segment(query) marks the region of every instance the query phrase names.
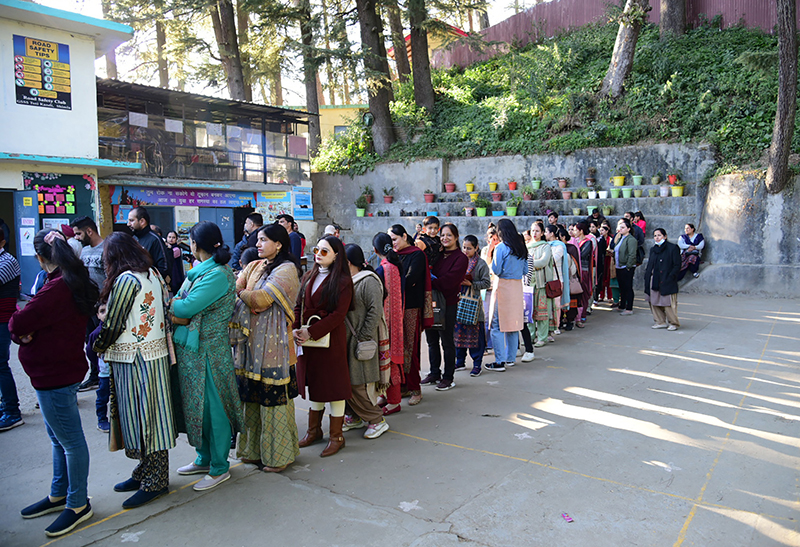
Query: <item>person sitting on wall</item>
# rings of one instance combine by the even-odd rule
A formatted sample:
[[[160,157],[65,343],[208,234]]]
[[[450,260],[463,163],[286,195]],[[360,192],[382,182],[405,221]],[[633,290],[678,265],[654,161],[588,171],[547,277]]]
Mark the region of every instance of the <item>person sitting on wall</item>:
[[[166,258],[165,245],[161,238],[151,231],[150,224],[150,217],[145,207],[138,206],[131,210],[128,215],[127,225],[134,233],[134,237],[144,249],[148,251],[155,267],[164,279],[168,282],[169,271],[167,269],[167,262]]]
[[[696,232],[694,224],[688,222],[685,226],[685,232],[678,240],[677,244],[681,251],[681,267],[678,276],[678,281],[682,280],[688,271],[692,272],[693,277],[699,277],[699,269],[701,252],[705,246],[705,242],[702,234]]]

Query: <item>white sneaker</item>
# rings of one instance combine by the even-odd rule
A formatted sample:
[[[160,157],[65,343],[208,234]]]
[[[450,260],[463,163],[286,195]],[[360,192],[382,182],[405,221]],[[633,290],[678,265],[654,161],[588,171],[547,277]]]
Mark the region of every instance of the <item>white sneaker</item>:
[[[561,333],[560,329],[557,329],[553,331],[553,334],[558,335],[562,334]]]
[[[678,327],[674,325],[670,324],[667,329],[669,331],[673,331],[677,330]]]
[[[364,434],[363,437],[367,439],[376,439],[384,433],[389,430],[389,426],[385,419],[377,424],[370,424]]]
[[[191,464],[181,467],[176,471],[180,475],[185,475],[204,474],[209,473],[210,467],[205,467],[197,466],[193,461]]]
[[[663,329],[668,327],[668,325],[666,324],[655,324],[650,327],[653,329]]]
[[[521,362],[530,362],[534,360],[534,352],[526,352],[522,357]]]
[[[522,356],[524,352],[522,347],[518,347],[518,350],[516,356],[518,357]]]
[[[209,475],[207,475],[192,488],[196,491],[202,491],[211,489],[217,486],[231,477],[230,473],[227,472],[215,478],[214,478]]]

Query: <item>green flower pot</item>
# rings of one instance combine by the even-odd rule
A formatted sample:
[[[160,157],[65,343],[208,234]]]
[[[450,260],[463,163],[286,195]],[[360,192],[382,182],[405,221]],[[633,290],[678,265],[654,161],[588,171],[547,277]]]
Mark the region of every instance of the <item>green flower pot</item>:
[[[620,194],[620,188],[611,188],[610,190],[612,199],[613,198],[619,198]]]
[[[624,198],[628,198],[632,197],[632,193],[633,189],[631,188],[622,188],[622,194]]]
[[[359,217],[364,217],[366,209],[360,208],[356,208],[356,216]]]
[[[485,208],[477,207],[476,210],[477,216],[480,217],[486,217],[487,215],[487,209]]]
[[[638,198],[642,197],[643,191],[642,189],[634,189],[633,193],[634,197]]]
[[[658,193],[658,189],[656,188],[649,188],[648,191],[648,196],[652,198],[657,197]]]
[[[642,184],[643,176],[641,175],[633,175],[632,177],[633,181],[633,185],[638,186]]]
[[[532,187],[535,189],[540,189],[542,180],[532,180],[531,183]]]
[[[506,210],[506,215],[509,216],[516,216],[517,214],[517,207],[507,207]]]

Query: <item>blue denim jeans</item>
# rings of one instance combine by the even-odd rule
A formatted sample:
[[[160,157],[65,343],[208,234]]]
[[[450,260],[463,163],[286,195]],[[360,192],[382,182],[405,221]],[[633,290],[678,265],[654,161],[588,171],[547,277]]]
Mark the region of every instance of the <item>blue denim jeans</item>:
[[[493,344],[496,363],[515,362],[519,341],[519,331],[509,332],[501,332],[499,324],[499,315],[497,311],[497,303],[495,303],[495,311],[492,318],[491,327],[491,336]]]
[[[88,447],[84,435],[77,403],[77,394],[80,383],[53,390],[36,390],[46,429],[52,443],[53,477],[50,494],[54,497],[66,497],[66,508],[75,509],[84,506],[87,502],[88,496],[87,487],[90,458]]]
[[[0,407],[0,414],[4,414],[12,417],[20,417],[19,401],[16,386],[12,372],[9,365],[10,353],[10,345],[11,341],[7,323],[0,323],[0,396],[2,399],[2,404]]]

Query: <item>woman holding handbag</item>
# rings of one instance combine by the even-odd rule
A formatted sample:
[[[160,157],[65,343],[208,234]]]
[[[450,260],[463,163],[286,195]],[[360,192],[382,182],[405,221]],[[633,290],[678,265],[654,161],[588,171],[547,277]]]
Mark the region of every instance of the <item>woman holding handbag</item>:
[[[260,259],[247,264],[237,281],[236,288],[238,297],[231,324],[231,341],[234,347],[234,362],[239,393],[244,409],[244,428],[239,438],[237,457],[246,463],[262,465],[266,472],[279,472],[295,461],[299,451],[294,399],[298,394],[295,344],[291,337],[294,308],[300,288],[300,268],[297,259],[292,255],[288,233],[281,225],[270,224],[258,229],[256,246]]]
[[[422,385],[436,385],[437,392],[455,388],[454,376],[456,364],[456,348],[453,340],[460,287],[469,261],[460,249],[458,239],[459,233],[457,227],[451,223],[447,223],[439,230],[443,250],[441,257],[431,269],[431,283],[433,289],[441,292],[445,300],[445,313],[444,328],[440,330],[430,329],[426,331],[429,353],[430,372],[422,382]],[[442,357],[440,342],[444,355],[444,372],[440,372]]]
[[[569,256],[567,252],[566,246],[558,237],[558,227],[555,225],[549,225],[545,227],[545,238],[550,245],[554,263],[556,276],[561,286],[561,295],[554,299],[554,322],[556,326],[555,335],[561,334],[560,328],[562,315],[569,307],[570,299],[569,270]]]
[[[532,239],[528,246],[529,253],[527,274],[525,278],[525,284],[533,288],[533,297],[531,319],[531,333],[537,339],[534,345],[535,348],[542,347],[547,343],[550,331],[555,329],[553,299],[547,296],[547,284],[556,281],[551,248],[549,244],[543,239],[543,223],[537,221],[532,224],[531,229]]]
[[[307,433],[299,442],[300,448],[309,446],[323,439],[321,424],[326,402],[330,402],[330,439],[321,456],[326,457],[337,453],[346,444],[342,432],[346,400],[352,396],[348,364],[346,316],[351,307],[353,295],[353,285],[343,244],[336,236],[325,236],[313,249],[315,265],[303,278],[300,292],[294,311],[293,337],[297,346],[302,346],[298,361],[297,374],[299,391],[305,399],[306,386],[311,404]]]
[[[479,248],[478,239],[473,235],[466,235],[462,247],[462,251],[469,261],[464,279],[461,284],[461,290],[462,300],[465,294],[477,299],[477,306],[474,323],[460,322],[457,314],[454,338],[456,349],[456,370],[464,368],[468,349],[472,360],[473,366],[470,377],[478,377],[482,371],[482,359],[486,348],[485,325],[485,318],[481,294],[481,290],[488,289],[491,285],[489,268],[487,263],[479,256]],[[459,300],[459,309],[463,301]]]
[[[562,226],[558,233],[560,239],[565,245],[569,261],[567,270],[564,275],[567,280],[569,302],[566,307],[565,322],[564,330],[571,331],[575,325],[575,320],[578,314],[578,303],[583,291],[580,280],[580,254],[578,248],[569,242],[570,236],[568,232]],[[576,326],[583,328],[582,323],[578,322]]]
[[[345,417],[344,431],[367,426],[364,439],[376,439],[390,428],[383,417],[383,409],[377,405],[379,391],[387,389],[390,379],[390,366],[388,358],[388,331],[384,317],[383,303],[385,295],[384,284],[372,268],[367,264],[362,250],[358,245],[348,244],[345,248],[349,269],[352,276],[354,288],[352,309],[347,313],[346,324],[348,331],[348,358],[352,396],[347,402],[350,412]]]

